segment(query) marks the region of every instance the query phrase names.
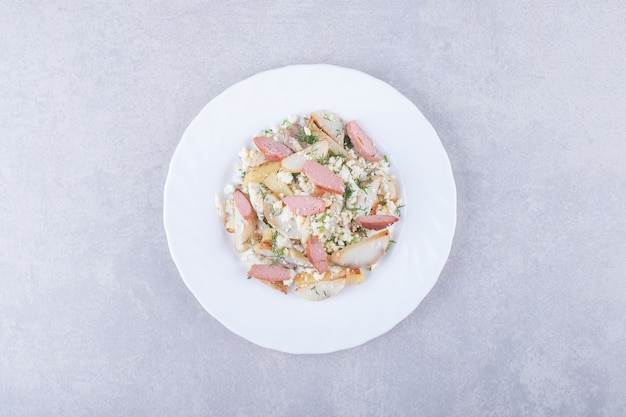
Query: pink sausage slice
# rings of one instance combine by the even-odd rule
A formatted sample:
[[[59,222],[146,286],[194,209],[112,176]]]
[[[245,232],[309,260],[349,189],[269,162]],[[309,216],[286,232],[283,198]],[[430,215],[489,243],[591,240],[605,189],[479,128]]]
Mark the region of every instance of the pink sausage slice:
[[[279,281],[283,281],[291,279],[291,270],[282,266],[278,265],[258,264],[252,264],[248,272],[248,275],[261,280],[274,282]]]
[[[371,230],[379,230],[383,229],[399,220],[399,218],[395,216],[389,215],[371,215],[367,216],[358,216],[356,219],[361,225],[363,228]]]
[[[370,162],[376,162],[382,160],[382,156],[379,155],[377,150],[369,136],[359,127],[355,121],[350,121],[346,127],[347,133],[352,143],[360,155]]]
[[[233,198],[237,209],[241,215],[244,219],[249,220],[257,216],[247,196],[240,190],[236,189],[233,193]]]
[[[307,216],[309,215],[321,213],[325,211],[325,202],[322,198],[307,196],[287,196],[283,198],[283,201],[291,211],[295,214]]]
[[[336,175],[326,167],[314,161],[306,160],[302,167],[302,172],[318,187],[324,190],[339,194],[343,194],[345,190],[345,185],[341,178]]]
[[[328,264],[327,255],[322,245],[317,236],[313,235],[307,241],[306,249],[306,253],[309,260],[313,265],[317,271],[321,274],[325,273],[328,268]]]
[[[266,159],[270,161],[280,161],[294,152],[287,146],[281,143],[275,141],[264,136],[258,136],[253,138],[253,140],[258,149],[262,152]]]

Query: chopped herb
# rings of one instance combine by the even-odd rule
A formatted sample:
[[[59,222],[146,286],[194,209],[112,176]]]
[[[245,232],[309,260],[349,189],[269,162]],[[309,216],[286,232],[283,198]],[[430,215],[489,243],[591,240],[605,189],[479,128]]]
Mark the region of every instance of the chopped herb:
[[[279,248],[278,244],[277,243],[278,232],[275,230],[273,230],[271,240],[272,252],[275,257],[275,261],[272,263],[274,264],[279,262],[280,261],[284,260],[285,256],[284,252],[284,248]]]
[[[372,266],[368,266],[367,269],[368,271],[372,271]]]
[[[268,204],[269,209],[272,216],[280,216],[282,213],[282,208],[280,209],[276,209],[273,204]]]
[[[405,207],[404,203],[403,205],[397,206],[395,210],[395,213],[397,217],[400,217],[401,215],[400,208],[401,208]]]
[[[272,135],[274,134],[273,129],[269,128],[271,129],[268,129],[264,130],[264,133],[267,135]]]
[[[351,211],[355,214],[353,215],[357,215],[359,211],[363,211],[363,213],[367,213],[368,210],[364,208],[356,207],[349,208],[345,207],[346,210]]]
[[[389,250],[391,248],[392,244],[397,243],[393,240],[390,240],[390,241],[385,250],[385,252]]]
[[[332,157],[339,158],[343,159],[342,164],[346,162],[347,156],[341,153],[336,153],[331,150],[329,150],[329,158]]]
[[[311,289],[311,291],[315,292],[318,296],[319,294],[318,290],[317,292],[316,286],[312,286]]]
[[[315,158],[316,162],[317,162],[322,165],[327,165],[328,163],[329,158],[327,157],[322,157]]]
[[[344,207],[345,209],[348,200],[352,195],[354,192],[350,184],[346,184],[346,186],[343,197],[344,197]]]
[[[262,200],[266,200],[265,199],[268,193],[269,189],[263,184],[259,184],[259,193],[261,194]]]
[[[247,275],[247,279],[251,279],[252,277],[249,275]]]
[[[324,289],[323,293],[326,298],[328,295]]]
[[[371,175],[371,171],[365,178],[359,178],[355,179],[355,182],[358,187],[363,190],[364,190],[367,185],[372,181]]]
[[[328,114],[324,114],[323,117],[325,120],[331,121],[330,116],[329,118]]]
[[[387,201],[383,200],[382,200],[377,203],[381,206],[385,206],[387,203]]]
[[[390,163],[386,154],[385,156],[384,154],[383,158],[385,162],[389,165],[390,165]]]
[[[308,144],[312,144],[316,143],[319,139],[317,135],[311,134],[313,133],[307,135],[304,129],[300,128],[296,133],[296,137],[299,141],[304,142]]]

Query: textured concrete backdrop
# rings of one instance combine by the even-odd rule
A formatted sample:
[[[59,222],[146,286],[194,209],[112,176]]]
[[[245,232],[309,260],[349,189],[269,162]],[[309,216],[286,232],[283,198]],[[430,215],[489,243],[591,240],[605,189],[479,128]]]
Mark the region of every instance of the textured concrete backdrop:
[[[509,2],[397,1],[385,6],[376,1],[149,1],[0,1],[0,416],[171,416],[385,416],[626,416],[626,81],[626,8],[621,0]],[[450,156],[458,188],[458,226],[450,259],[433,291],[413,314],[385,335],[355,349],[321,356],[292,356],[260,348],[230,333],[201,308],[182,282],[169,255],[162,223],[162,190],[170,158],[183,131],[204,104],[234,82],[260,71],[295,63],[329,63],[356,68],[387,81],[417,104],[434,126]]]

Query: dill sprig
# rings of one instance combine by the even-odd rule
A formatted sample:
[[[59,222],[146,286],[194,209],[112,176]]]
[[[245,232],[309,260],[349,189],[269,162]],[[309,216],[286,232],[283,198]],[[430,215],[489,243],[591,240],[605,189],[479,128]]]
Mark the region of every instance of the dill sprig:
[[[314,133],[306,134],[305,128],[299,128],[296,134],[296,138],[300,141],[306,143],[310,145],[315,143],[319,140],[319,136],[312,134]]]
[[[343,202],[344,204],[343,206],[345,209],[347,202],[354,192],[350,184],[346,184],[345,190],[343,196],[344,200]]]
[[[284,260],[285,257],[284,252],[284,248],[280,248],[278,245],[277,241],[278,233],[276,230],[273,230],[271,240],[272,252],[275,257],[275,263],[277,263]]]

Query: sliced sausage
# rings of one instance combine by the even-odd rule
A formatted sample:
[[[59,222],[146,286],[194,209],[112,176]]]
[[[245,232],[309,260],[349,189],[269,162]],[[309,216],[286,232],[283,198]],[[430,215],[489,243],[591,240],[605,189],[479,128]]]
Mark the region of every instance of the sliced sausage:
[[[369,215],[367,216],[358,216],[356,219],[363,228],[371,230],[379,230],[383,229],[399,220],[399,218],[395,216],[389,215]]]
[[[289,269],[279,265],[257,264],[252,264],[248,272],[248,275],[255,278],[266,281],[283,281],[288,280],[292,278],[292,271]]]
[[[340,178],[326,167],[314,161],[306,160],[302,167],[302,172],[318,187],[324,190],[339,194],[343,194],[345,190],[345,184]]]
[[[360,155],[370,162],[376,162],[382,160],[382,156],[379,155],[377,150],[369,136],[359,127],[355,121],[350,121],[346,127],[347,133],[352,143]]]
[[[283,198],[283,201],[290,210],[295,214],[302,215],[306,216],[321,213],[325,211],[325,202],[322,198],[307,196],[287,196]]]
[[[237,209],[241,215],[244,219],[249,220],[257,216],[247,196],[240,190],[236,189],[233,193],[233,198]]]
[[[289,155],[293,152],[289,147],[264,136],[258,136],[253,138],[254,143],[259,150],[264,155],[267,160],[272,161],[279,161],[283,159]]]
[[[317,236],[313,235],[307,241],[306,249],[306,253],[310,261],[318,272],[321,274],[325,273],[328,268],[328,264],[327,255],[322,245]]]

